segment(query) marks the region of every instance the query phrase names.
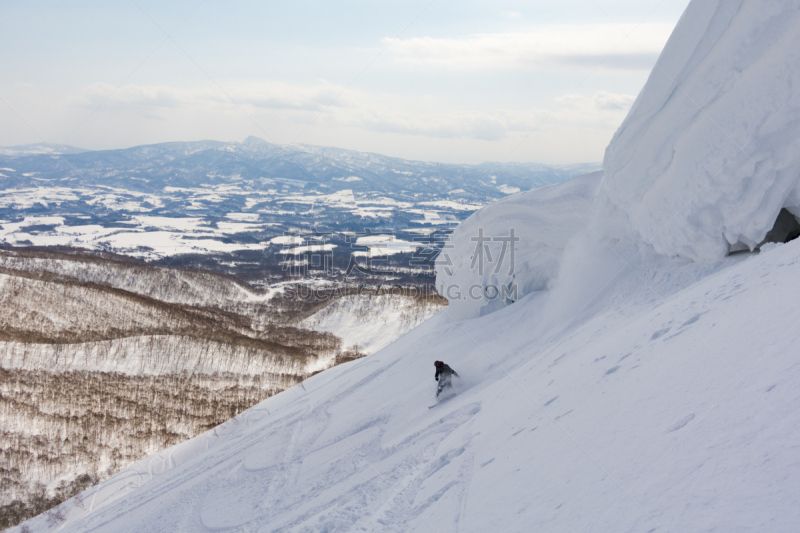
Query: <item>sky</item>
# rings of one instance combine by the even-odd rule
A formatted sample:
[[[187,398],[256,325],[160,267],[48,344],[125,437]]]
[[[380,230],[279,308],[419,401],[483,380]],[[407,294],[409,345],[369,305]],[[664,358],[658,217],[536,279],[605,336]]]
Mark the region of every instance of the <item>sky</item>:
[[[52,2],[4,0],[0,4],[0,147],[43,142],[93,149],[111,149],[163,142],[211,139],[239,142],[252,135],[280,144],[313,144],[374,152],[410,159],[459,163],[498,161],[562,164],[602,161],[605,147],[624,118],[689,0],[344,0],[254,1],[184,0],[171,1],[141,0]]]

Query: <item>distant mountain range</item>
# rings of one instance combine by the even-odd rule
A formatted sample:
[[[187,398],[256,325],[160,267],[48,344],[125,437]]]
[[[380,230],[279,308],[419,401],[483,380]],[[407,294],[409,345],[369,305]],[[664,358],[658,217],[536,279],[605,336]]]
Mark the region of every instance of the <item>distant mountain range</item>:
[[[249,136],[244,142],[199,141],[163,143],[116,150],[87,151],[72,147],[40,144],[0,148],[0,166],[14,171],[0,170],[3,189],[41,186],[45,184],[73,187],[104,186],[149,193],[161,192],[166,187],[192,187],[226,184],[235,184],[243,188],[255,190],[282,187],[327,193],[343,190],[416,197],[421,194],[431,199],[450,197],[485,203],[513,192],[546,186],[600,168],[600,163],[558,166],[550,166],[532,163],[484,163],[476,165],[461,165],[412,161],[375,154],[343,149],[305,145],[283,147]]]

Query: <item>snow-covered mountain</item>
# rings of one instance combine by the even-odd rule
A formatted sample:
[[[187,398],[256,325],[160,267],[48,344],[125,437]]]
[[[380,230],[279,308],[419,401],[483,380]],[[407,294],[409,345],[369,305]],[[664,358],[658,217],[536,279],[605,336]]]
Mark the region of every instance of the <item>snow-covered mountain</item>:
[[[800,240],[792,240],[800,148],[795,95],[800,88],[800,0],[692,0],[642,93],[608,149],[603,173],[517,196],[475,214],[457,229],[438,261],[437,284],[453,305],[372,356],[325,371],[245,412],[215,430],[153,456],[24,525],[30,531],[329,531],[459,531],[626,532],[797,531],[800,515],[799,355]],[[452,395],[434,405],[433,360],[447,361],[461,376]]]
[[[307,190],[317,188],[331,192],[342,190],[399,195],[414,199],[415,193],[446,197],[450,191],[456,191],[455,196],[470,200],[500,198],[506,195],[502,188],[525,190],[562,181],[567,178],[597,168],[597,164],[553,166],[523,163],[485,163],[478,165],[461,165],[413,161],[376,154],[335,148],[306,145],[279,146],[255,137],[249,137],[242,142],[201,141],[164,143],[116,150],[88,151],[66,147],[50,153],[47,145],[29,145],[18,147],[0,148],[0,165],[5,183],[16,188],[41,186],[55,180],[61,186],[81,187],[102,186],[143,193],[159,193],[166,187],[193,188],[202,184],[250,186],[254,190],[287,186]]]

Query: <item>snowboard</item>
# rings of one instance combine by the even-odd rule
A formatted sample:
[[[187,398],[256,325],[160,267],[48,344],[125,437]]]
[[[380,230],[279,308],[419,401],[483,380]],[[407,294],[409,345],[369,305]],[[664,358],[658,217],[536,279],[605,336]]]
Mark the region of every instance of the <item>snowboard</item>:
[[[443,396],[439,399],[437,399],[436,403],[435,403],[427,408],[431,409],[442,403],[443,403],[452,398],[457,394],[452,393],[445,396]]]

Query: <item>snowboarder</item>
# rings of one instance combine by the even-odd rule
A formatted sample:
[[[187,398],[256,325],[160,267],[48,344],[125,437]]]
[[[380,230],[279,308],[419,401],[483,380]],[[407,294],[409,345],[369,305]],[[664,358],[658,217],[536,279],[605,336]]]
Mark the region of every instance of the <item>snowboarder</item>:
[[[435,380],[438,381],[437,393],[436,394],[437,398],[444,389],[452,386],[451,380],[453,375],[460,377],[455,371],[442,361],[435,361],[436,372],[435,375]]]

